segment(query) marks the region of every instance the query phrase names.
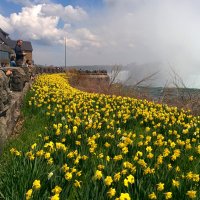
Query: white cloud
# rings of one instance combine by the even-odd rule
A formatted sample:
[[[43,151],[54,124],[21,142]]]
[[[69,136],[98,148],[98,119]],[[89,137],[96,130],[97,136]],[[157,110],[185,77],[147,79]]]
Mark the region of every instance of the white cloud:
[[[136,2],[136,0],[104,0],[105,3],[109,5],[113,5],[122,4],[123,2],[123,4],[127,3],[131,4],[130,3]]]
[[[5,31],[9,33],[9,32],[13,32],[13,29],[10,23],[10,22],[9,18],[7,18],[3,16],[0,14],[0,18],[1,24],[0,28],[1,28]]]
[[[87,18],[87,13],[83,8],[79,7],[74,7],[70,5],[64,7],[63,5],[59,4],[44,4],[42,7],[42,8],[41,12],[47,16],[59,16],[62,20],[66,22],[75,21],[79,21],[83,20]]]
[[[60,4],[44,4],[43,6],[42,4],[41,11],[44,15],[51,16],[57,16],[61,14],[62,14],[62,13],[64,9],[62,5]]]
[[[145,4],[145,0],[144,1],[138,0],[103,0],[106,6],[111,7],[109,8],[113,8],[117,9],[116,8],[120,9],[125,7],[128,8],[133,8],[141,4],[143,5]]]
[[[86,13],[80,8],[74,8],[71,6],[64,7],[59,4],[54,4],[51,11],[51,6],[47,7],[46,4],[40,4],[38,5],[34,5],[27,7],[23,7],[21,12],[11,14],[9,18],[6,18],[0,15],[1,23],[1,28],[10,33],[13,33],[15,39],[22,38],[25,40],[37,41],[38,43],[47,45],[60,44],[64,45],[64,38],[66,37],[68,47],[76,48],[80,49],[85,47],[83,46],[99,46],[98,38],[87,29],[72,28],[71,23],[65,24],[63,28],[62,27],[58,28],[59,20],[64,19],[68,15],[69,20],[67,21],[74,20],[78,20],[82,15],[86,17]],[[61,13],[61,10],[65,10],[64,16],[58,15]],[[48,15],[44,14],[44,10],[46,6],[47,10]]]
[[[75,35],[79,38],[80,38],[81,41],[85,41],[83,42],[88,46],[89,44],[89,46],[91,45],[96,47],[100,47],[101,45],[100,40],[95,35],[91,33],[91,31],[85,28],[80,28],[82,29],[78,29],[75,31]]]
[[[11,14],[10,18],[10,22],[11,24],[17,32],[19,37],[20,36],[25,39],[34,40],[39,40],[44,42],[45,43],[53,44],[54,43],[60,39],[60,37],[63,37],[64,33],[62,30],[57,28],[58,20],[59,22],[59,17],[51,16],[45,16],[45,17],[41,15],[41,11],[42,5],[36,5],[34,6],[28,7],[24,7],[20,13],[15,13]]]
[[[66,6],[64,9],[63,18],[63,20],[67,20],[68,18],[72,20],[78,20],[76,21],[82,20],[86,18],[87,18],[87,14],[85,10],[80,7],[73,8],[73,6],[69,5],[70,6]]]

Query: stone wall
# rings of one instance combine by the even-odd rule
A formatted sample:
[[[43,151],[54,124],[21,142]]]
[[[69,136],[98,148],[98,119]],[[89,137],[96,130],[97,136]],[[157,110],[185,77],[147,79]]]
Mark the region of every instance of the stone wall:
[[[32,64],[32,51],[25,51],[26,54],[25,59],[25,60],[29,60]]]
[[[11,97],[9,87],[9,81],[7,77],[3,71],[1,69],[0,72],[0,116],[3,115],[3,114],[6,110],[7,109],[10,102]]]
[[[23,98],[27,91],[30,87],[31,81],[30,77],[37,74],[48,73],[60,73],[65,71],[61,68],[55,67],[48,67],[44,68],[34,67],[30,68],[26,67],[7,67],[5,68],[0,68],[0,152],[1,154],[1,150],[4,143],[7,139],[13,132],[20,115],[20,110],[22,103]],[[6,71],[8,71],[9,70],[13,72],[10,76],[6,76]]]
[[[58,67],[37,67],[36,65],[35,70],[35,72],[36,74],[49,73],[47,74],[51,73],[49,74],[54,73],[62,73],[66,71],[64,68]]]
[[[7,104],[5,111],[1,114],[0,119],[0,154],[4,143],[10,137],[14,130],[17,122],[20,116],[20,111],[24,95],[25,95],[30,86],[29,82],[28,84],[27,82],[25,86],[21,92],[10,92],[11,99],[10,100],[9,104]]]
[[[16,67],[7,67],[2,69],[0,69],[0,152],[3,145],[6,140],[12,133],[15,127],[17,121],[20,115],[20,106],[21,106],[24,95],[28,89],[29,87],[29,74],[25,73],[26,69],[24,69]],[[6,72],[9,70],[13,72],[10,76],[6,76]]]

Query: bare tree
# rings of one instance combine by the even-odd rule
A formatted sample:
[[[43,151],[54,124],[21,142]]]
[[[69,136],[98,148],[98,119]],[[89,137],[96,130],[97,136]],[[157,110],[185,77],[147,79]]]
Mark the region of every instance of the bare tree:
[[[114,65],[112,68],[110,78],[109,87],[114,83],[116,83],[117,79],[118,76],[122,69],[122,66],[120,65]]]
[[[182,101],[185,101],[192,100],[192,95],[190,91],[184,82],[182,77],[171,67],[172,75],[172,82],[175,87],[177,90],[177,91],[179,98],[181,98]]]
[[[143,84],[149,84],[149,81],[153,82],[151,81],[155,80],[155,76],[160,72],[157,72],[159,71],[155,72],[151,74],[146,76],[137,82],[136,82],[134,86],[137,87],[142,85]]]
[[[200,90],[191,89],[187,87],[182,77],[171,67],[171,71],[172,83],[174,87],[175,88],[172,88],[170,93],[167,95],[169,96],[165,96],[164,101],[165,102],[176,106],[180,108],[189,109],[193,115],[199,115],[200,113]],[[173,94],[176,92],[176,95]],[[168,90],[170,90],[169,88]],[[170,94],[170,96],[168,95]]]

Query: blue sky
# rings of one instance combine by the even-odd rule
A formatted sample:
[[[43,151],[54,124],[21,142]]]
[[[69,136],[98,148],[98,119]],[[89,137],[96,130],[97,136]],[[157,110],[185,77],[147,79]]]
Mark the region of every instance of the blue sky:
[[[64,65],[64,40],[66,37],[67,47],[67,65],[90,65],[107,64],[111,65],[118,64],[126,65],[129,64],[146,67],[143,74],[159,71],[161,82],[166,82],[169,77],[169,68],[173,67],[191,86],[200,87],[200,59],[199,55],[200,49],[200,28],[199,24],[200,18],[200,0],[103,0],[1,0],[0,7],[0,19],[1,23],[0,28],[9,33],[11,38],[31,41],[34,50],[33,53],[35,63],[42,64]]]
[[[71,5],[78,6],[76,5],[86,8],[92,8],[90,9],[96,8],[94,9],[99,8],[101,8],[103,5],[103,1],[101,0],[53,0],[53,2],[58,3],[60,3],[64,5]]]
[[[102,8],[104,4],[102,0],[52,0],[48,2],[50,2],[64,5],[64,6],[68,5],[79,6],[89,10],[92,9],[98,9]],[[5,16],[9,16],[11,13],[16,12],[20,12],[21,9],[23,5],[23,3],[19,3],[21,2],[19,1],[5,0],[1,0],[1,2],[0,7],[3,12]],[[29,2],[33,2],[35,1],[31,1]],[[23,2],[23,0],[21,1],[22,2]]]
[[[21,9],[21,5],[10,2],[7,0],[1,0],[0,8],[3,15],[4,13],[4,16],[8,16],[12,13],[15,12],[19,12]]]

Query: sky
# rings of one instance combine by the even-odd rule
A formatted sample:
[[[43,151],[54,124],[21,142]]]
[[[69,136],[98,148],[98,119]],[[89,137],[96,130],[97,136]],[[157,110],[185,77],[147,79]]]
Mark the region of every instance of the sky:
[[[128,65],[131,72],[137,75],[137,71],[143,71],[147,73],[159,72],[159,82],[163,84],[169,80],[171,75],[172,69],[182,77],[188,87],[200,87],[200,1],[198,0],[0,0],[0,28],[9,33],[12,39],[20,39],[31,41],[33,48],[33,58],[36,64],[63,66],[65,61],[64,41],[66,37],[66,44],[67,48],[66,57],[68,66],[79,65]]]

